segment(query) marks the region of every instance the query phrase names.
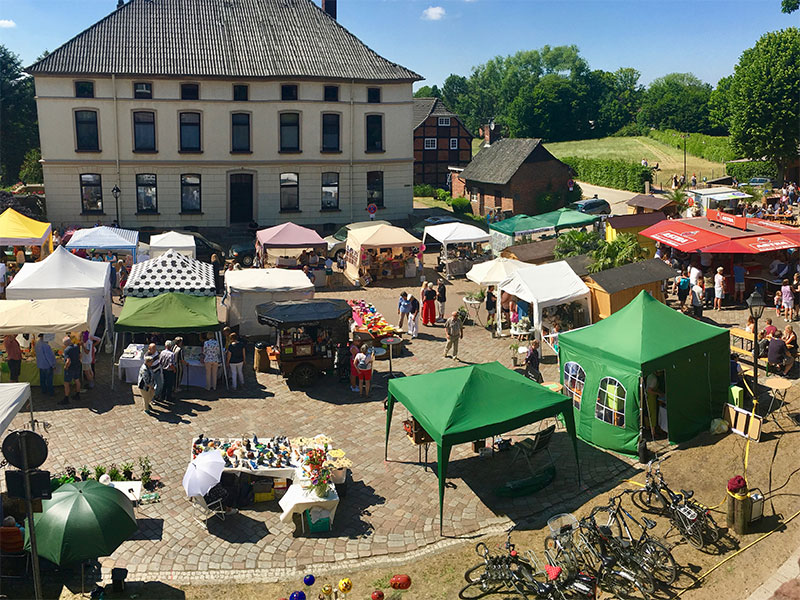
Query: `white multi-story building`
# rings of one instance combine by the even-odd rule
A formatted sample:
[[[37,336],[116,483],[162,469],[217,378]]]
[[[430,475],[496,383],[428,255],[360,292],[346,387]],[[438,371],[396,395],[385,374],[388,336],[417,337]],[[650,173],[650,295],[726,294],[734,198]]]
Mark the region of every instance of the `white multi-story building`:
[[[48,218],[55,223],[89,223],[117,220],[125,227],[224,227],[253,220],[264,226],[286,221],[317,225],[365,220],[370,202],[379,206],[378,219],[405,219],[411,211],[413,190],[412,85],[420,76],[379,56],[336,22],[336,0],[322,0],[322,9],[309,0],[131,0],[27,69],[35,80]]]

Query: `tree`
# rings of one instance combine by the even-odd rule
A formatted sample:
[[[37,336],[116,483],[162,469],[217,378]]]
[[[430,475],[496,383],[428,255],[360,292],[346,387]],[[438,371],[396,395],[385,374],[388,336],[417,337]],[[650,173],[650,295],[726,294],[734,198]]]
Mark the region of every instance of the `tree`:
[[[34,96],[33,79],[23,74],[20,57],[0,44],[0,181],[6,184],[16,183],[18,177],[19,169],[28,150],[38,145],[38,131],[36,109]]]
[[[641,125],[661,129],[675,129],[679,131],[705,133],[709,132],[708,104],[711,93],[711,86],[701,81],[691,73],[671,73],[653,81],[644,94],[641,110],[637,118]]]
[[[43,183],[43,172],[41,163],[39,162],[41,158],[41,152],[39,148],[33,148],[26,153],[19,171],[19,180],[25,183]]]
[[[603,241],[597,232],[587,232],[575,229],[571,229],[561,234],[558,238],[554,252],[554,256],[557,260],[589,253],[597,249]]]
[[[430,97],[441,98],[441,93],[439,89],[436,85],[431,86],[423,86],[417,90],[414,94],[414,98],[423,98]]]
[[[622,233],[610,242],[602,241],[599,247],[591,253],[592,261],[588,267],[589,272],[594,273],[635,262],[642,260],[645,255],[645,251],[639,243],[636,235],[628,233]]]
[[[797,84],[800,79],[800,28],[790,28],[782,31],[768,33],[762,36],[753,48],[744,51],[735,69],[730,92],[730,135],[733,148],[748,157],[757,159],[763,157],[775,163],[778,173],[778,180],[782,183],[785,167],[790,161],[797,158],[800,135],[797,127],[800,120],[800,103],[797,92]]]
[[[711,93],[709,101],[709,121],[711,126],[720,130],[719,133],[727,134],[730,127],[730,90],[733,80],[733,75],[720,79],[716,87]]]
[[[573,81],[558,75],[550,74],[543,76],[536,86],[531,85],[525,88],[510,105],[507,112],[507,124],[511,135],[515,137],[538,137],[551,142],[579,139],[590,136],[590,121],[586,105],[587,97],[587,86],[579,81]]]
[[[671,190],[665,193],[665,198],[676,205],[679,213],[683,213],[688,207],[688,196],[686,192],[683,188],[678,187],[677,189]]]
[[[782,0],[781,5],[781,9],[783,13],[789,14],[796,11],[800,8],[800,0]]]

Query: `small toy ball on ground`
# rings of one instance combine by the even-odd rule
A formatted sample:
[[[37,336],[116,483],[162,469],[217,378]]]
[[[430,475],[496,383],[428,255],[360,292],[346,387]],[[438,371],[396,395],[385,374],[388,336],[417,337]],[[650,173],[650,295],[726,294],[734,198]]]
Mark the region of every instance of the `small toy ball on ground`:
[[[333,586],[330,584],[324,584],[322,588],[322,594],[328,597],[332,596],[333,592]]]
[[[384,600],[384,595],[383,591],[379,590],[376,590],[372,592],[371,596],[371,600]]]
[[[352,589],[353,585],[350,578],[343,578],[338,582],[338,587],[341,592],[345,594],[349,593]]]
[[[312,574],[307,574],[306,576],[305,574],[303,581],[306,586],[310,586],[314,585],[315,581],[315,576]]]
[[[411,579],[409,575],[403,574],[397,574],[392,576],[390,580],[390,586],[392,589],[403,590],[410,588],[411,584]]]
[[[301,591],[294,591],[290,596],[289,600],[306,600],[306,596],[305,592]]]

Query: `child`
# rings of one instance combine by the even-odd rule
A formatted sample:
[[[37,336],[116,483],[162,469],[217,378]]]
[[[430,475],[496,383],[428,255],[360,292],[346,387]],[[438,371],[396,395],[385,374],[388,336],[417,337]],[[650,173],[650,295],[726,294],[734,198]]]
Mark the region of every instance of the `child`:
[[[777,316],[780,317],[782,308],[781,309],[782,301],[782,290],[778,290],[775,294],[774,299],[774,304]]]

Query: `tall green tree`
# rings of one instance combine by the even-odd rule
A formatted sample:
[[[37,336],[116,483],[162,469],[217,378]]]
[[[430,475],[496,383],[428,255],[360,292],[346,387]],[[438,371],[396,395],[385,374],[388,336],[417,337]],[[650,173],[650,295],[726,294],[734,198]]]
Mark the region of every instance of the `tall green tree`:
[[[800,0],[782,0],[781,5],[781,9],[783,13],[789,14],[796,11],[800,8]]]
[[[38,146],[38,130],[33,79],[24,74],[19,56],[0,43],[0,181],[6,185],[14,183],[18,180],[19,170],[26,154],[30,149]]]
[[[661,129],[675,129],[679,131],[709,133],[708,104],[712,89],[710,85],[701,81],[691,73],[671,73],[653,81],[644,94],[642,106],[637,119],[641,125]]]
[[[800,141],[800,98],[798,94],[798,82],[800,78],[800,28],[790,28],[785,30],[767,33],[760,38],[754,47],[744,51],[735,69],[730,92],[730,126],[731,142],[734,148],[750,158],[765,157],[777,165],[778,179],[782,181],[786,165],[792,160],[797,158]]]
[[[571,229],[558,236],[554,252],[554,256],[557,260],[589,253],[597,249],[604,242],[597,232],[582,231],[575,229]]]
[[[725,134],[729,133],[730,123],[730,91],[733,80],[733,75],[720,79],[716,87],[711,93],[709,101],[709,120],[711,127],[719,130],[718,133]]]
[[[426,98],[430,97],[441,98],[441,92],[437,86],[433,85],[434,86],[423,86],[417,90],[414,94],[414,98]]]
[[[623,233],[610,242],[602,241],[599,247],[591,253],[592,261],[588,266],[588,270],[593,273],[625,265],[631,263],[641,261],[645,255],[645,251],[640,244],[635,234]]]

